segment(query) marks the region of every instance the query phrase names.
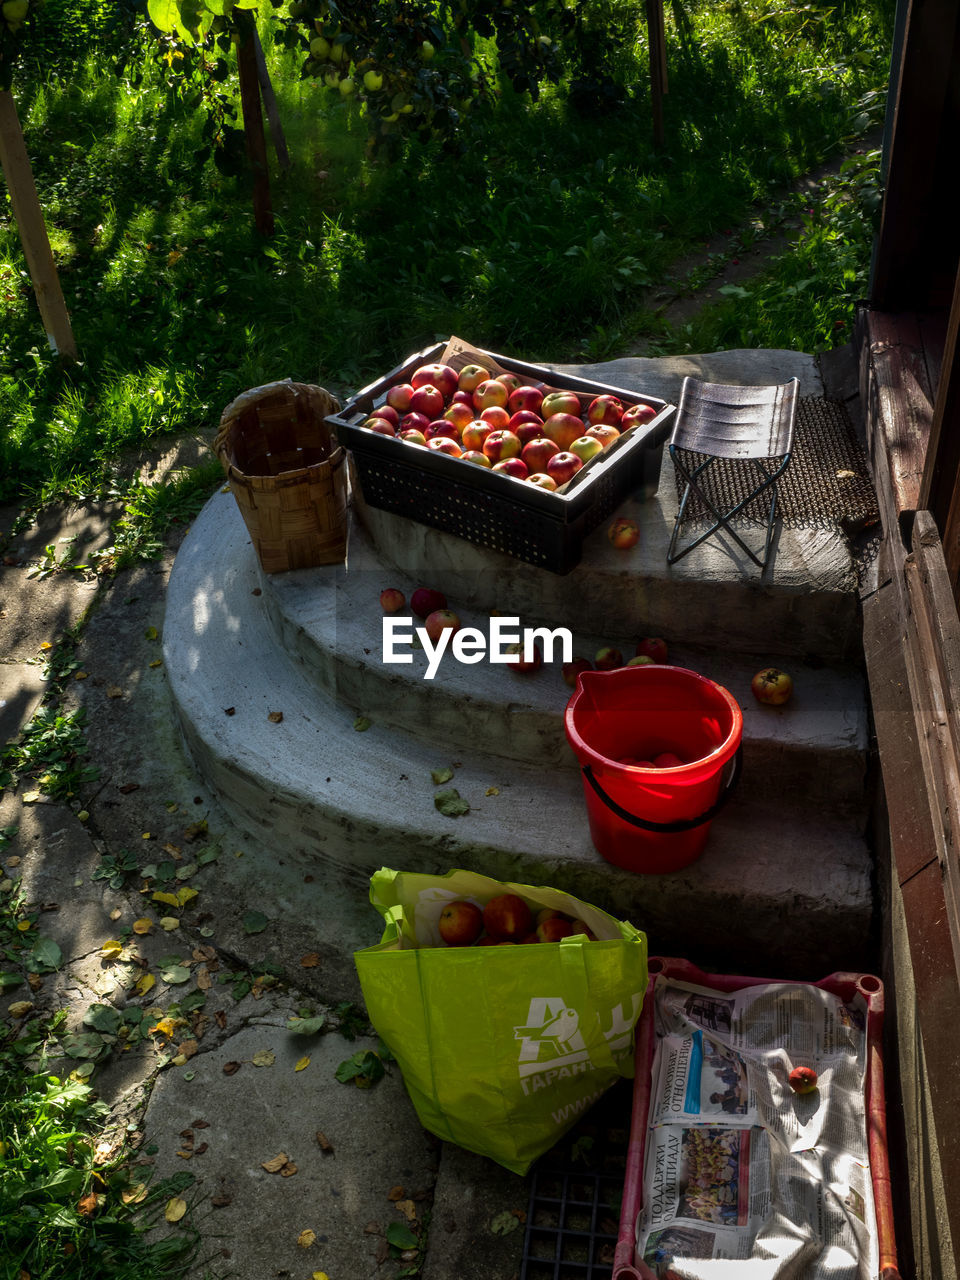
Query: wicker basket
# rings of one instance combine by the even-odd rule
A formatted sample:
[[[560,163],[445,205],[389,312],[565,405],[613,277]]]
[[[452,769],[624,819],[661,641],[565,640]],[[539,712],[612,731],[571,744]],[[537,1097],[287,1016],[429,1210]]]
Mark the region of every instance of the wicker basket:
[[[339,410],[338,401],[322,388],[282,380],[244,392],[224,409],[214,445],[250,534],[263,570],[270,573],[341,562],[345,558],[347,534],[347,482],[346,453],[337,443],[324,417]]]

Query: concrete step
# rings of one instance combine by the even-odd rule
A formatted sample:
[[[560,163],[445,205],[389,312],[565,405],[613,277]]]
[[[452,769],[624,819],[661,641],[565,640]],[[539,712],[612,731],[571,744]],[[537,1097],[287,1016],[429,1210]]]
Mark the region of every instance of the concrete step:
[[[466,736],[458,748],[396,729],[383,706],[349,704],[323,691],[295,648],[281,646],[266,610],[243,608],[265,590],[259,567],[233,513],[232,495],[220,493],[201,512],[182,548],[169,583],[164,637],[165,665],[186,740],[201,772],[234,817],[292,864],[314,873],[322,864],[360,879],[384,864],[440,873],[459,865],[518,882],[555,884],[644,927],[654,949],[701,960],[720,954],[728,972],[735,963],[802,976],[861,962],[868,951],[871,916],[871,858],[856,823],[828,815],[748,769],[737,796],[713,825],[705,854],[692,866],[668,876],[642,876],[613,867],[599,856],[590,842],[580,780],[575,770],[478,751]],[[453,783],[470,805],[470,814],[454,820],[434,808],[433,769],[454,766]],[[353,728],[358,713],[373,722],[364,733]]]

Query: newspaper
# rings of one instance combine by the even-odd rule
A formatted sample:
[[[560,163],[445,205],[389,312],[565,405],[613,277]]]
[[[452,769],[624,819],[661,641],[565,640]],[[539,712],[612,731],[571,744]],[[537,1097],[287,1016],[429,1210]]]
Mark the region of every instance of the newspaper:
[[[644,1170],[643,1205],[637,1224],[637,1256],[664,1280],[724,1280],[731,1276],[730,1259],[745,1263],[734,1274],[761,1280],[870,1280],[876,1276],[878,1247],[868,1149],[864,1086],[867,1060],[866,1003],[859,995],[851,1002],[807,984],[764,984],[726,993],[660,977],[655,988],[656,1041]],[[819,1084],[812,1094],[796,1095],[787,1083],[790,1070],[799,1064],[816,1069]]]

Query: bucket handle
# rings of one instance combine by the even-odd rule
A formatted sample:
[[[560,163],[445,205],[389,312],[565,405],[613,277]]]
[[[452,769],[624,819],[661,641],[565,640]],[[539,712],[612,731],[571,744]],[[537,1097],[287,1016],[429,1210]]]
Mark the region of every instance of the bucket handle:
[[[715,803],[703,813],[695,818],[683,819],[663,823],[640,818],[632,814],[622,807],[604,791],[589,765],[582,766],[583,775],[598,796],[613,813],[627,823],[651,832],[668,834],[684,832],[705,824],[715,817],[731,797],[740,779],[742,764],[743,747],[741,743],[738,747],[732,761],[733,767],[729,778]]]

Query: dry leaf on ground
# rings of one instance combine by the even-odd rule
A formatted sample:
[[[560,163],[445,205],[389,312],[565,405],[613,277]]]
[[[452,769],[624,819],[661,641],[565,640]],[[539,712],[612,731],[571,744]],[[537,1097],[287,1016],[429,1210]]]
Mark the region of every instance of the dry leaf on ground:
[[[310,1247],[315,1243],[316,1237],[316,1233],[310,1229],[306,1229],[301,1231],[297,1238],[297,1242],[298,1246],[305,1249]]]
[[[289,1158],[286,1153],[281,1152],[276,1156],[267,1161],[261,1163],[261,1167],[266,1171],[270,1173],[277,1173],[289,1162]]]
[[[173,1197],[167,1203],[164,1213],[164,1217],[168,1223],[174,1223],[182,1219],[185,1215],[187,1211],[187,1204],[181,1197]]]
[[[395,1207],[404,1214],[408,1221],[415,1221],[417,1212],[416,1206],[412,1200],[408,1199],[404,1199],[396,1202]]]
[[[395,1185],[387,1194],[387,1199],[391,1201],[396,1202],[404,1198],[405,1192],[405,1188],[401,1185]]]

